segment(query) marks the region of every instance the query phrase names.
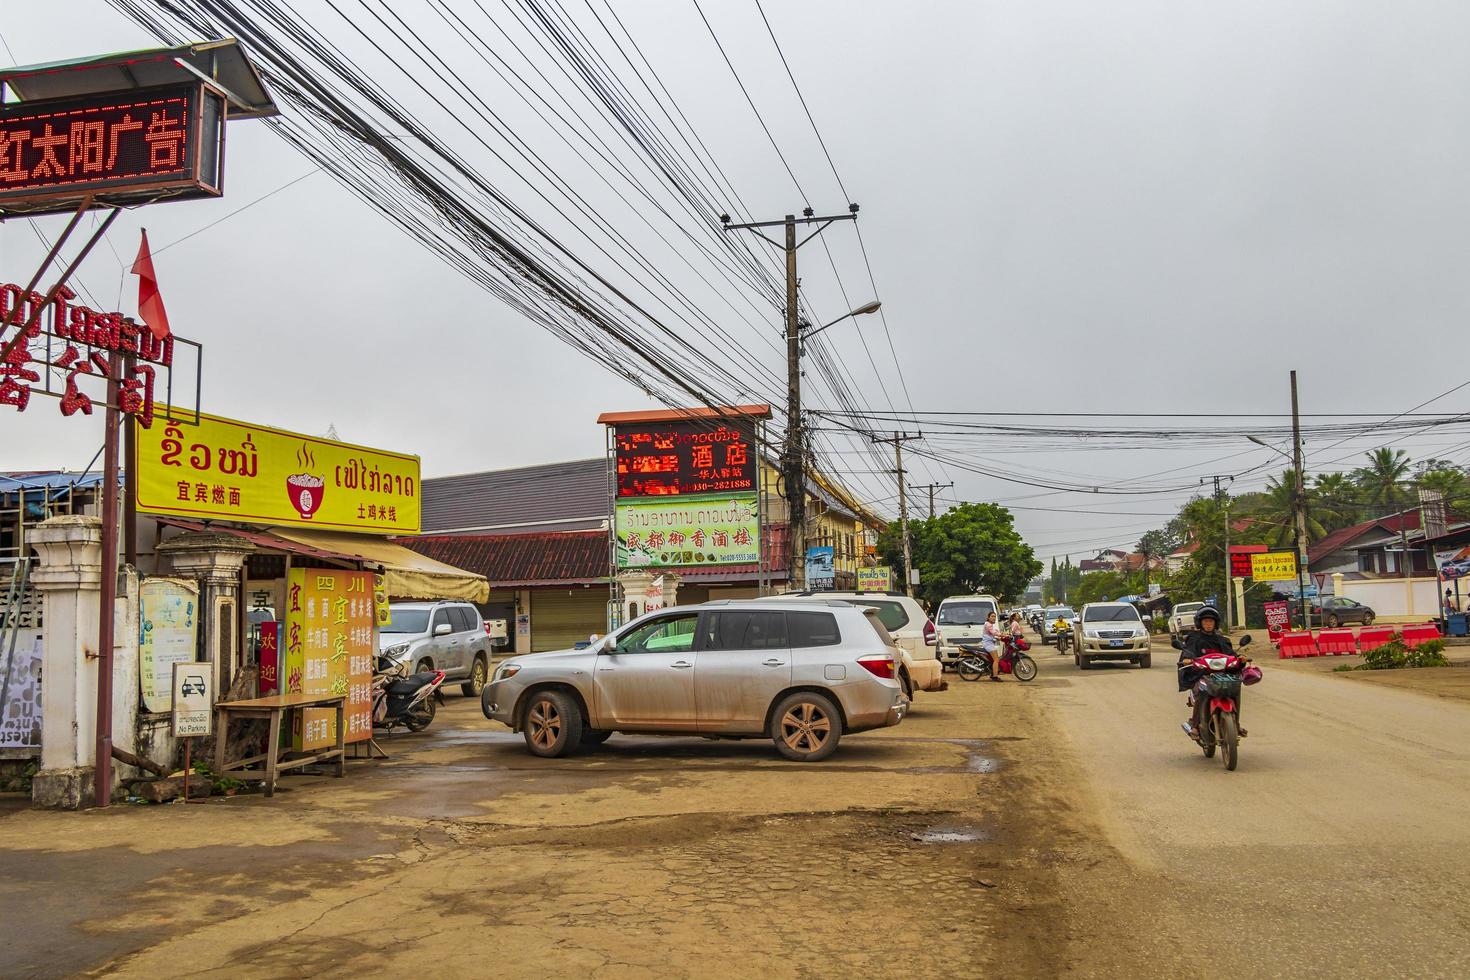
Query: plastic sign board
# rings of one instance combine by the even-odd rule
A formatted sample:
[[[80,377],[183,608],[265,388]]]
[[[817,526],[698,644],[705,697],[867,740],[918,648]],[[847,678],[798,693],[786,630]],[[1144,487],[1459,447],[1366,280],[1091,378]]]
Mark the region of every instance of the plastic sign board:
[[[1262,604],[1268,628],[1271,633],[1279,633],[1289,627],[1289,604],[1285,601],[1273,601]]]
[[[856,573],[857,581],[857,592],[886,592],[892,590],[892,573],[889,565],[870,568],[859,568]]]
[[[346,696],[344,716],[346,744],[371,738],[371,678],[376,649],[376,610],[373,573],[319,568],[291,568],[287,578],[284,654],[279,669],[285,676],[284,693],[333,694]],[[335,707],[301,709],[293,723],[293,751],[309,751],[336,745]]]
[[[173,578],[146,578],[140,588],[139,645],[139,673],[142,703],[147,711],[158,713],[169,711],[175,664],[196,660],[199,615],[198,584],[192,580]]]
[[[1237,578],[1248,578],[1252,577],[1251,555],[1268,551],[1267,545],[1256,544],[1258,545],[1231,545],[1230,550],[1231,576]]]
[[[176,737],[198,737],[211,735],[212,729],[214,695],[213,664],[208,662],[185,662],[172,664],[171,698],[172,734]]]
[[[217,196],[221,193],[226,109],[224,98],[212,88],[196,83],[149,89],[105,92],[70,98],[0,104],[0,213],[42,214],[74,210],[88,195],[99,195],[98,205]]]
[[[1294,581],[1298,578],[1296,555],[1290,552],[1268,552],[1251,554],[1251,577],[1257,581]]]
[[[755,494],[740,496],[683,500],[649,498],[618,501],[615,512],[615,530],[617,542],[617,567],[624,568],[751,563],[758,563],[760,552],[758,510]]]
[[[808,547],[805,562],[805,573],[808,589],[833,590],[835,582],[835,549],[831,546]]]
[[[754,426],[731,421],[684,420],[655,423],[619,424],[613,430],[618,498],[660,496],[718,494],[755,492],[760,468],[754,446]]]
[[[418,457],[378,450],[209,415],[199,415],[199,425],[171,417],[138,434],[133,464],[137,473],[138,511],[197,519],[273,525],[296,525],[374,534],[417,534],[421,526],[420,470]]]

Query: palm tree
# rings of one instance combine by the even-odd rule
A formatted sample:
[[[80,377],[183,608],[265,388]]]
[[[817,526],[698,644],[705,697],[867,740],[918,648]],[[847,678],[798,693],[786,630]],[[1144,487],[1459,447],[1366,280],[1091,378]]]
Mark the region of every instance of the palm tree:
[[[1442,496],[1446,507],[1451,514],[1463,511],[1470,500],[1470,481],[1463,470],[1457,467],[1447,466],[1430,470],[1421,474],[1417,481],[1419,488],[1439,492]]]
[[[1263,525],[1267,545],[1277,548],[1291,547],[1295,539],[1295,517],[1294,500],[1296,488],[1296,475],[1294,469],[1286,469],[1279,477],[1273,476],[1269,478],[1266,490],[1259,495],[1256,507],[1251,516]],[[1311,504],[1316,489],[1310,489],[1307,494],[1308,510],[1306,522],[1308,544],[1321,538],[1327,533],[1322,524],[1315,518]]]
[[[1311,489],[1312,503],[1311,512],[1329,532],[1358,523],[1359,519],[1359,510],[1357,506],[1357,488],[1345,473],[1318,474]]]
[[[1410,459],[1404,451],[1382,447],[1367,454],[1369,465],[1355,473],[1359,485],[1363,490],[1365,502],[1376,505],[1384,514],[1399,510],[1405,497],[1400,485],[1410,470]]]

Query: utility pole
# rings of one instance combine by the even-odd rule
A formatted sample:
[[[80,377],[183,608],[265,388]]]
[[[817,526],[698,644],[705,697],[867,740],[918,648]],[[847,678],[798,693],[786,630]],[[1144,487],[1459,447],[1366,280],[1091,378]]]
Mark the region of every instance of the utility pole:
[[[797,592],[805,589],[806,524],[805,475],[806,471],[805,434],[801,410],[801,363],[803,340],[800,323],[797,266],[797,250],[836,220],[856,220],[858,204],[849,204],[849,214],[817,217],[810,207],[804,208],[801,219],[790,213],[779,221],[732,224],[728,215],[720,216],[724,232],[748,230],[784,253],[786,273],[785,329],[787,346],[788,395],[785,447],[782,465],[788,513],[788,524],[791,543],[790,581]],[[778,243],[759,229],[777,226],[784,227],[784,241]],[[797,240],[797,223],[819,225],[801,241]]]
[[[929,518],[933,519],[936,515],[935,495],[937,490],[950,489],[954,488],[954,482],[943,484],[933,483],[925,485],[917,485],[911,488],[916,491],[923,490],[927,490],[928,496],[928,504]]]
[[[1223,509],[1224,553],[1224,566],[1225,606],[1224,613],[1226,634],[1232,629],[1233,609],[1234,603],[1232,565],[1230,551],[1230,522],[1228,499],[1222,490],[1222,481],[1233,483],[1234,475],[1222,474],[1199,479],[1202,485],[1207,478],[1213,482],[1213,495],[1216,502]],[[1241,614],[1242,622],[1244,618],[1243,608]]]
[[[1310,629],[1310,601],[1306,594],[1307,556],[1306,499],[1298,403],[1297,372],[1291,369],[1290,378],[1293,433],[1293,463],[1295,474],[1294,512],[1297,559],[1297,576],[1303,628]]]
[[[913,596],[911,547],[908,522],[905,474],[902,461],[902,446],[903,442],[921,438],[923,433],[909,434],[905,432],[895,432],[892,437],[886,438],[872,437],[875,443],[892,443],[895,449],[896,471],[899,493],[899,502],[903,555],[905,594]]]

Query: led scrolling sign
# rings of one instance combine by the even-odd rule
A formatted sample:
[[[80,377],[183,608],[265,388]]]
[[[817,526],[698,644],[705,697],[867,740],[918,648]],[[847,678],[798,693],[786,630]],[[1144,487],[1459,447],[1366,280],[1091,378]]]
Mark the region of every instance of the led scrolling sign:
[[[754,433],[751,427],[704,421],[676,421],[653,424],[617,425],[614,432],[618,498],[724,493],[757,490],[758,461],[754,448]]]
[[[73,210],[83,195],[96,194],[109,203],[131,203],[157,197],[217,196],[221,191],[222,147],[226,109],[223,97],[201,84],[186,85],[0,106],[0,210],[32,214]]]

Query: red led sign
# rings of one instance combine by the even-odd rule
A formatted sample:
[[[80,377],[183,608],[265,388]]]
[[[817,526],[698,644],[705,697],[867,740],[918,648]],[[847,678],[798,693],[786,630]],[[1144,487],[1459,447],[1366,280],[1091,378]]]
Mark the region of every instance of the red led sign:
[[[66,200],[77,201],[86,194],[101,194],[109,201],[146,191],[146,195],[194,196],[218,194],[224,118],[224,101],[198,84],[157,89],[118,92],[68,99],[18,103],[0,107],[0,211],[37,212],[68,209]]]
[[[614,434],[618,497],[632,497],[756,491],[758,470],[752,428],[710,421],[678,421],[661,423],[615,426]]]

